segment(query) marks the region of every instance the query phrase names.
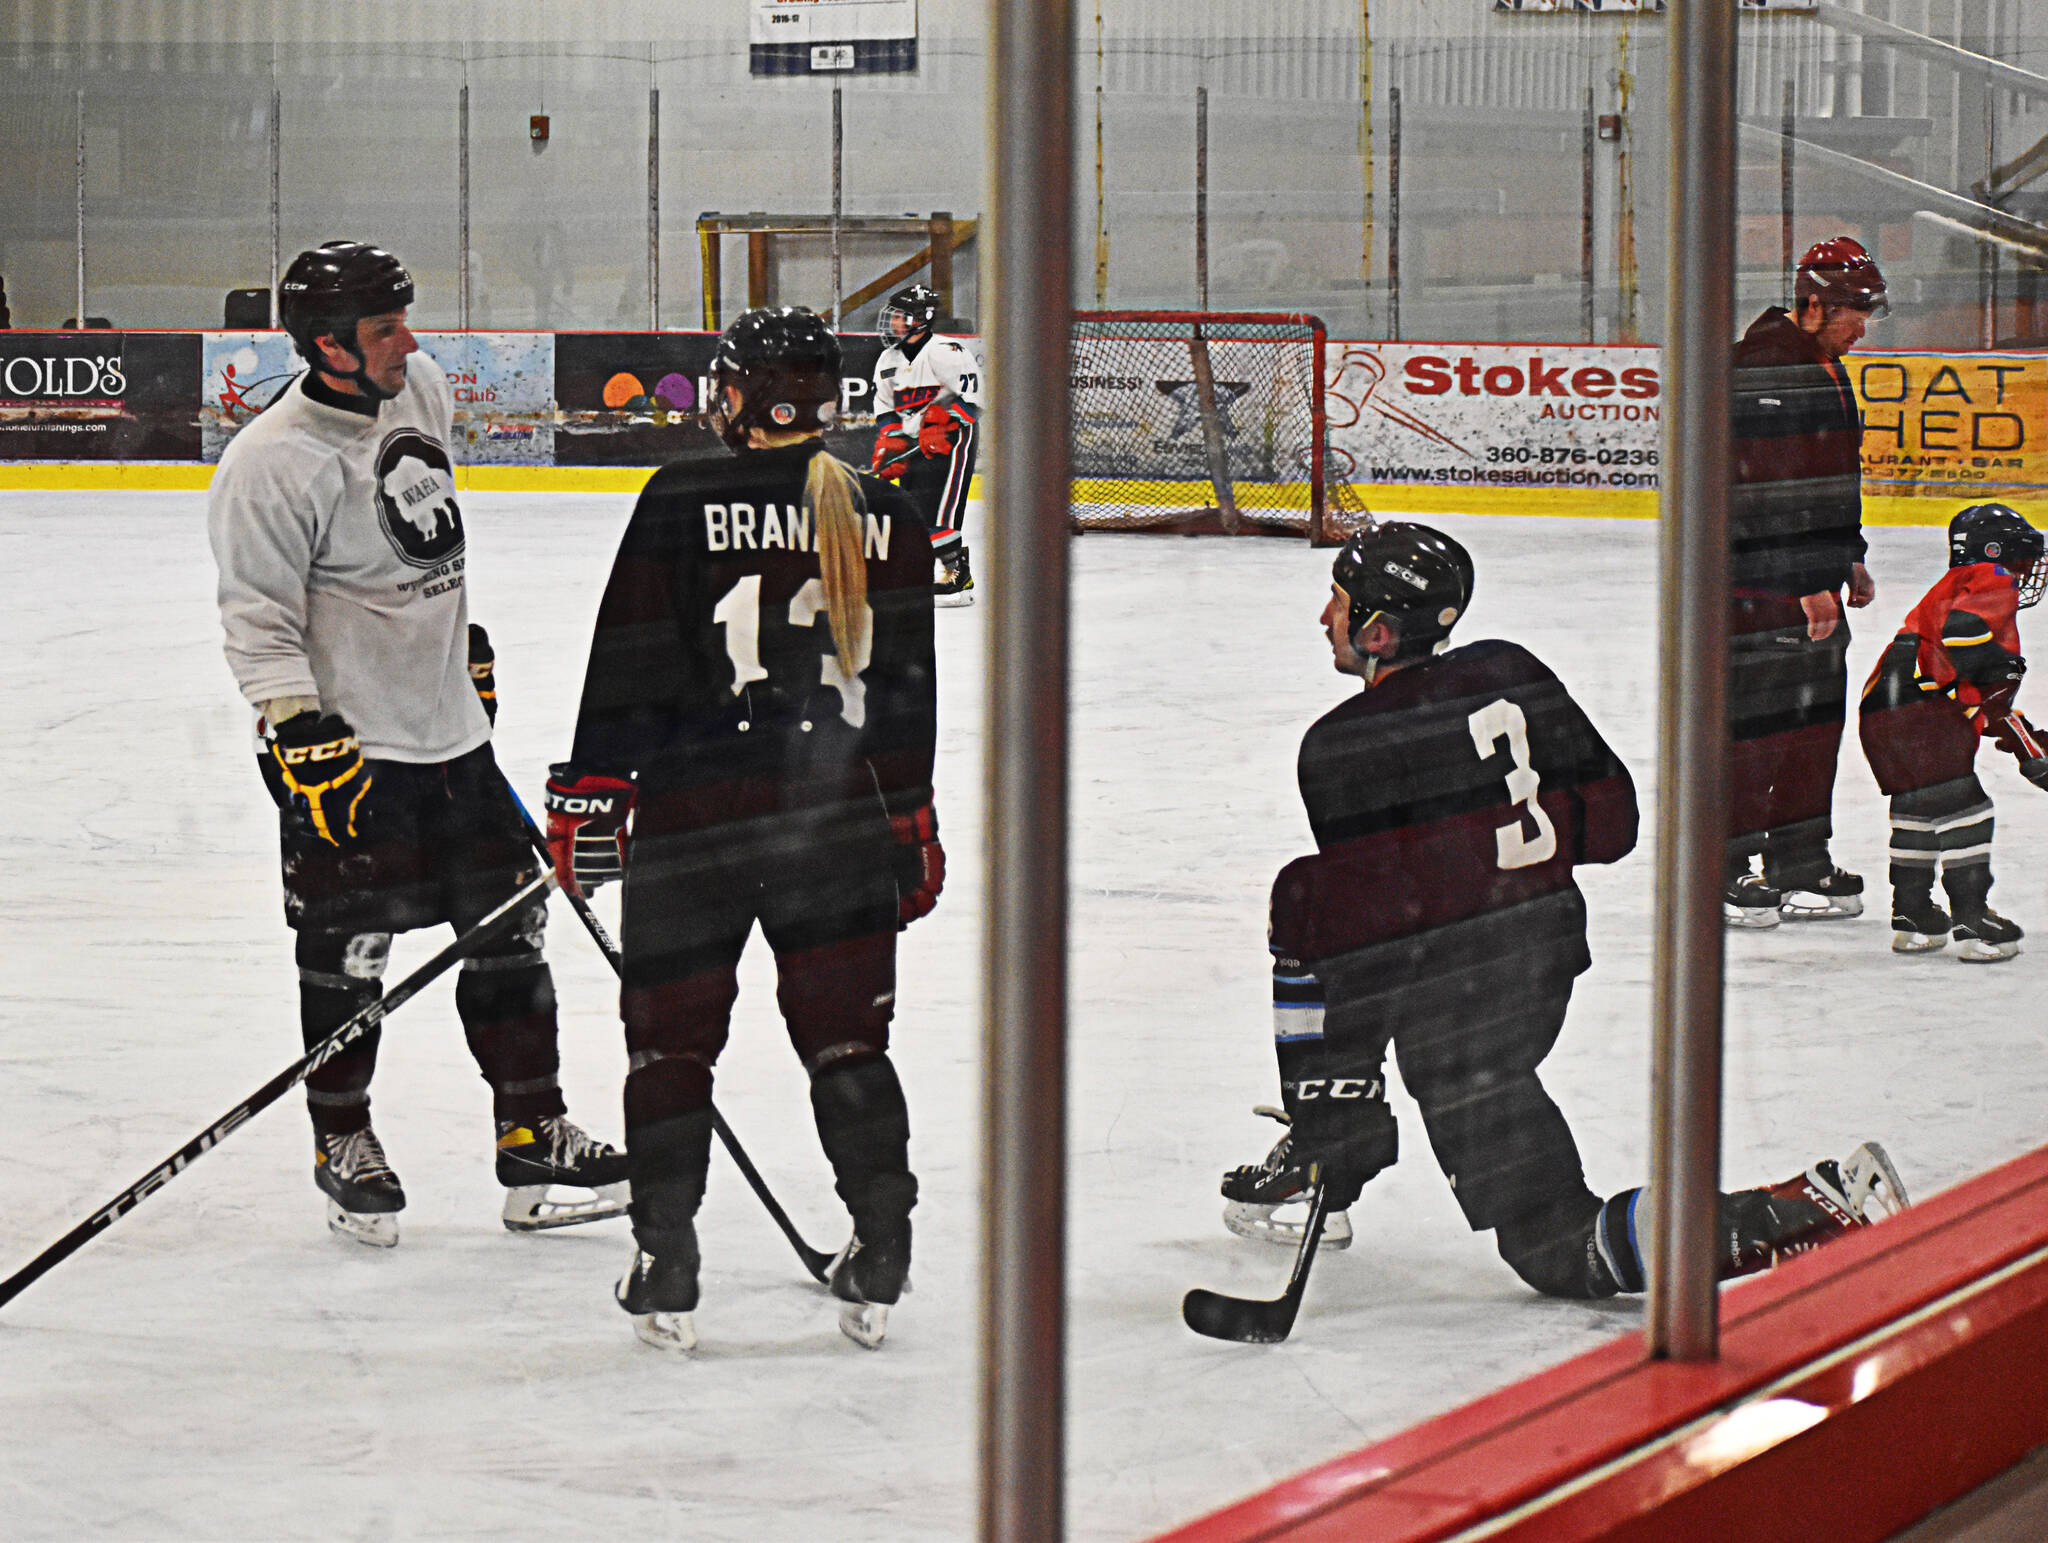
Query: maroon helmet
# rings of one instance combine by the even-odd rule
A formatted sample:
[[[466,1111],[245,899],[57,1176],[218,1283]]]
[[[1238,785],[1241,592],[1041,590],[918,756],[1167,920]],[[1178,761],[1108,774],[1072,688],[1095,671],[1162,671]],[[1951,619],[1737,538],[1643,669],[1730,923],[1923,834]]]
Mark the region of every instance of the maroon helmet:
[[[1813,244],[1800,260],[1795,274],[1794,293],[1796,309],[1803,310],[1809,298],[1818,298],[1825,307],[1846,306],[1880,317],[1888,313],[1887,286],[1878,266],[1861,243],[1851,237],[1839,236]]]

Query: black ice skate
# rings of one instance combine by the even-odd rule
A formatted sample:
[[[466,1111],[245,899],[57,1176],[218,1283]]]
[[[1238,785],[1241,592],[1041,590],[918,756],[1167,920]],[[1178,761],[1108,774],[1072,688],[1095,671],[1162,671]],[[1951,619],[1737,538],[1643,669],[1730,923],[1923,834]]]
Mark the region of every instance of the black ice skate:
[[[679,1355],[694,1350],[698,1342],[692,1317],[698,1298],[698,1254],[692,1229],[686,1247],[657,1257],[637,1248],[614,1293],[621,1307],[633,1316],[636,1335],[643,1343]]]
[[[1861,916],[1863,909],[1863,878],[1832,866],[1826,874],[1807,882],[1783,882],[1777,886],[1781,892],[1779,910],[1783,921],[1799,921],[1845,919]]]
[[[1733,1246],[1739,1274],[1753,1273],[1820,1246],[1876,1219],[1868,1213],[1874,1200],[1883,1214],[1895,1214],[1911,1204],[1895,1168],[1880,1143],[1862,1143],[1844,1160],[1822,1159],[1797,1176],[1775,1185],[1727,1196],[1723,1211],[1733,1224]]]
[[[1892,911],[1892,951],[1899,953],[1915,953],[1939,951],[1946,947],[1951,925],[1950,915],[1933,901],[1931,890],[1910,894],[1895,890]]]
[[[2024,933],[2020,927],[1987,907],[1973,915],[1955,917],[1953,936],[1958,946],[1958,958],[1964,962],[1995,962],[2013,957],[2019,952]]]
[[[1724,889],[1724,923],[1728,928],[1740,930],[1758,930],[1776,927],[1780,923],[1783,894],[1752,873],[1745,873],[1731,880]]]
[[[1223,1217],[1227,1229],[1240,1237],[1290,1248],[1299,1247],[1306,1224],[1309,1200],[1307,1167],[1294,1161],[1291,1152],[1292,1130],[1285,1132],[1261,1163],[1232,1169],[1222,1179],[1221,1192],[1226,1201]],[[1320,1247],[1342,1250],[1350,1246],[1353,1234],[1347,1211],[1327,1213]],[[1288,1125],[1291,1118],[1281,1109],[1259,1104],[1253,1111]],[[1283,1207],[1299,1209],[1299,1216],[1275,1217]]]
[[[889,1239],[870,1245],[855,1235],[833,1260],[828,1273],[830,1290],[842,1303],[839,1319],[841,1332],[866,1349],[877,1349],[885,1336],[890,1307],[909,1289],[909,1234],[906,1222],[901,1239]]]
[[[399,1240],[396,1213],[404,1208],[407,1200],[373,1130],[366,1126],[343,1134],[316,1133],[315,1179],[319,1188],[329,1196],[328,1225],[336,1234],[372,1247],[393,1248]]]
[[[531,1232],[599,1220],[625,1214],[629,1198],[627,1155],[588,1135],[564,1116],[550,1115],[527,1121],[499,1121],[496,1162],[497,1180],[508,1189],[502,1219],[509,1230]],[[550,1185],[564,1185],[593,1191],[588,1199],[556,1200],[548,1198]]]
[[[973,605],[974,580],[971,573],[968,550],[963,544],[948,555],[935,559],[934,588],[934,604],[939,607],[952,608]]]

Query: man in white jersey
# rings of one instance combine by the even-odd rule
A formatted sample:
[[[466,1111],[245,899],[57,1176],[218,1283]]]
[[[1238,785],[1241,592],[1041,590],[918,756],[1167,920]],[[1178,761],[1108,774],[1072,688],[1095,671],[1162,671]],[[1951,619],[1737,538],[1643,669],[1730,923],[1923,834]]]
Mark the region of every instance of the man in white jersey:
[[[932,288],[914,284],[893,294],[880,312],[879,332],[886,345],[876,364],[874,383],[877,437],[872,468],[877,475],[899,480],[926,518],[932,533],[935,604],[943,607],[972,605],[973,581],[962,533],[978,440],[981,399],[980,363],[962,343],[932,333],[942,300]]]
[[[309,1049],[378,996],[393,933],[446,923],[464,932],[540,871],[517,805],[490,751],[496,703],[489,639],[466,619],[464,530],[448,450],[453,407],[447,380],[406,327],[414,282],[397,258],[373,245],[336,241],[295,258],[279,288],[280,319],[311,368],[229,444],[212,482],[208,518],[229,667],[255,711],[259,768],[279,809],[286,919],[295,930],[303,1038]],[[525,917],[463,965],[455,995],[468,1042],[493,1095],[506,1226],[526,1231],[623,1212],[625,1157],[568,1122],[559,1085],[555,996],[542,948],[546,909],[537,901]],[[371,1126],[369,1090],[380,1037],[375,1028],[307,1078],[317,1181],[336,1233],[377,1246],[393,1246],[405,1195]],[[552,1183],[602,1192],[572,1202],[547,1200]]]

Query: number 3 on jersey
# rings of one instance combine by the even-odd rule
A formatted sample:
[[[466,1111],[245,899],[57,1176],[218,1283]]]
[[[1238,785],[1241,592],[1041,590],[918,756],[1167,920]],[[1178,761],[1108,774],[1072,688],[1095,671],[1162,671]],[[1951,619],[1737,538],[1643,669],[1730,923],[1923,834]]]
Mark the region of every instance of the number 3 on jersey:
[[[1539,775],[1531,763],[1525,714],[1517,704],[1500,698],[1468,716],[1468,728],[1479,757],[1484,761],[1496,754],[1497,741],[1505,737],[1513,764],[1505,779],[1511,803],[1519,805],[1536,826],[1534,839],[1527,837],[1522,818],[1496,829],[1497,866],[1505,871],[1540,864],[1554,856],[1557,848],[1554,826],[1538,802]]]
[[[724,630],[726,649],[734,671],[732,694],[739,695],[751,682],[770,678],[760,659],[760,574],[743,575],[711,613]],[[841,716],[852,728],[861,728],[865,720],[865,684],[858,676],[870,663],[873,620],[871,608],[863,601],[852,678],[847,676],[829,642],[820,659],[820,686],[834,688],[841,697]],[[821,579],[811,577],[788,603],[789,626],[808,632],[828,606]]]

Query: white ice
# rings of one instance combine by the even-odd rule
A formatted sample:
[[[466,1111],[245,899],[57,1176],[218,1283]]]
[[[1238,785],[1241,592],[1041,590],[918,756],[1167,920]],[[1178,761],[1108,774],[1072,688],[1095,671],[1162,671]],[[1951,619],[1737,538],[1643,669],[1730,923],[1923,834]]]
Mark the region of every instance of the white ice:
[[[375,1088],[378,1126],[411,1197],[400,1248],[376,1254],[328,1235],[295,1093],[0,1312],[0,1531],[15,1539],[591,1537],[965,1539],[975,1523],[981,608],[942,613],[939,801],[951,872],[940,910],[905,938],[896,1036],[921,1180],[915,1284],[876,1354],[855,1348],[729,1163],[714,1158],[698,1355],[681,1363],[638,1345],[609,1291],[630,1250],[623,1223],[515,1237],[498,1224],[488,1105],[443,985],[392,1019]],[[1641,1306],[1538,1299],[1466,1228],[1405,1102],[1406,1157],[1354,1209],[1359,1243],[1319,1262],[1294,1336],[1279,1348],[1230,1347],[1189,1334],[1176,1309],[1190,1285],[1273,1295],[1289,1259],[1223,1231],[1215,1185],[1224,1168],[1261,1156],[1275,1131],[1248,1108],[1274,1097],[1263,915],[1270,874],[1309,844],[1292,777],[1301,729],[1345,694],[1317,629],[1329,557],[1289,542],[1095,536],[1075,546],[1068,1516],[1076,1540],[1139,1538],[1637,1326]],[[4,974],[0,979],[0,1271],[13,1270],[296,1055],[294,971],[276,892],[273,819],[248,754],[247,721],[220,656],[201,494],[0,494],[0,665]],[[2042,953],[1987,968],[1887,952],[1884,807],[1851,737],[1843,756],[1836,855],[1871,882],[1866,918],[1730,937],[1725,1179],[1770,1181],[1876,1136],[1924,1194],[2035,1145],[2048,1084],[2041,1049]],[[1650,523],[1445,518],[1478,558],[1478,602],[1460,637],[1512,636],[1554,665],[1638,776],[1647,840],[1623,865],[1584,871],[1596,960],[1546,1072],[1602,1193],[1644,1176],[1655,679],[1655,528]],[[500,758],[530,798],[566,743],[596,595],[629,503],[622,498],[467,495],[472,607],[499,647]],[[718,1100],[813,1244],[836,1248],[844,1232],[758,942],[750,952]],[[564,909],[551,929],[571,1113],[616,1140],[624,1060],[608,970]],[[1999,804],[1997,905],[2048,929],[2048,805],[1989,751],[1983,775]],[[1877,606],[1856,616],[1855,679],[1943,563],[1938,531],[1874,531]],[[391,979],[439,944],[402,939]]]

